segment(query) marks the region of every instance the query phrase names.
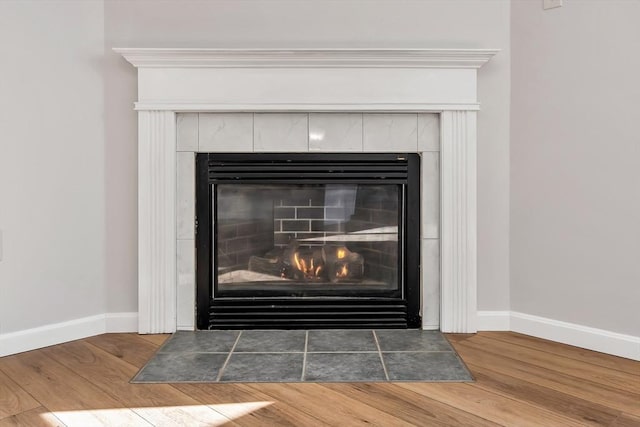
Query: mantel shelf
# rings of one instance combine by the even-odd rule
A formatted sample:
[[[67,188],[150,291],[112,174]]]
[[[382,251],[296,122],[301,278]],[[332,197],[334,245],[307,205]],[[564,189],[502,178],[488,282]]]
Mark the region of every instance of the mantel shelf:
[[[113,48],[134,66],[140,68],[324,68],[479,68],[500,51],[496,49],[320,49],[218,49],[196,48]]]

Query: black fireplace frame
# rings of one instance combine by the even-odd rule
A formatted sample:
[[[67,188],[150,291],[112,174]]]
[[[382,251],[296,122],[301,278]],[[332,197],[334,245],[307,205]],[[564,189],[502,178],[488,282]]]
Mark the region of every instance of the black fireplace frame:
[[[295,329],[330,328],[416,328],[421,326],[420,306],[421,298],[420,273],[420,156],[415,153],[196,153],[196,277],[197,285],[196,308],[198,329]],[[403,246],[401,295],[396,298],[345,297],[341,298],[314,297],[292,298],[281,297],[225,298],[213,298],[213,260],[212,253],[214,234],[212,227],[212,184],[239,184],[243,182],[275,183],[292,182],[298,183],[335,183],[402,184],[404,188],[403,207],[405,214],[401,242]]]

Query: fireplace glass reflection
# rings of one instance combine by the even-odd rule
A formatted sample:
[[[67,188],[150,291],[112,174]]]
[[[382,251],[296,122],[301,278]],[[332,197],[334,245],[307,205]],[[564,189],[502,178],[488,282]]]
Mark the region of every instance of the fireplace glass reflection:
[[[402,229],[402,184],[251,184],[217,184],[212,191],[213,221],[213,263],[215,267],[213,295],[219,297],[249,296],[264,297],[334,297],[401,296],[401,281],[402,249],[400,233]]]

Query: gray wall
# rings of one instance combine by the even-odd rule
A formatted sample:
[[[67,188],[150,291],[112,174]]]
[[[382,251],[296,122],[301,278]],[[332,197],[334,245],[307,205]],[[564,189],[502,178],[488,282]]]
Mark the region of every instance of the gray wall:
[[[186,1],[105,1],[105,24],[106,74],[105,79],[107,236],[106,252],[108,310],[114,312],[137,311],[136,298],[136,116],[132,109],[135,93],[135,69],[118,55],[109,51],[113,47],[166,47],[170,46],[233,47],[403,47],[498,48],[503,50],[479,73],[479,97],[483,107],[479,117],[478,180],[479,309],[488,310],[507,310],[509,306],[508,235],[509,193],[509,38],[510,4],[506,1],[436,1],[358,0],[324,1],[274,0],[266,1],[225,0],[204,2]]]
[[[539,2],[515,1],[512,5],[512,33],[511,222],[511,310],[520,312],[640,336],[640,174],[640,110],[638,103],[640,96],[640,1],[579,1],[565,0],[565,6],[543,12]]]
[[[0,1],[0,171],[0,226],[3,236],[3,256],[0,262],[0,334],[105,313],[105,308],[105,201],[105,151],[103,125],[103,7],[101,2],[28,2]]]

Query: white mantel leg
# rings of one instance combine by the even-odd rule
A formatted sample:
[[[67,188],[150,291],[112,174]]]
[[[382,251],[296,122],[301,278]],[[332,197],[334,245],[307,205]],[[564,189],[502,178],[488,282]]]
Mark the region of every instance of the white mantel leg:
[[[176,183],[176,126],[175,113],[171,111],[139,111],[138,170],[138,199],[139,313],[139,333],[169,333],[176,331],[176,220],[175,213]]]
[[[442,332],[461,333],[472,333],[477,331],[476,315],[477,311],[477,249],[476,165],[476,111],[444,111],[441,116],[441,251],[441,328]]]

